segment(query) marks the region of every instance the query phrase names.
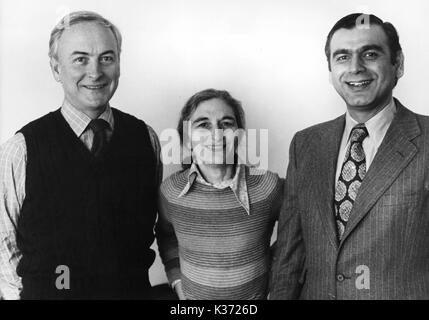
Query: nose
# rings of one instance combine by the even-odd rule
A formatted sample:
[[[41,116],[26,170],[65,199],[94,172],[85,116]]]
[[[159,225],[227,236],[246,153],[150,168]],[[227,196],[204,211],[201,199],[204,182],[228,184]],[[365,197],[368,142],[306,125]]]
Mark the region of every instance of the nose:
[[[350,72],[355,73],[359,73],[365,71],[365,67],[362,60],[359,56],[356,56],[352,57],[350,65]]]
[[[223,137],[223,131],[221,127],[217,125],[213,127],[212,134],[212,139],[214,142],[218,142],[222,141]]]
[[[90,78],[95,80],[99,78],[102,74],[100,63],[97,61],[93,61],[88,64],[88,68],[87,73]]]

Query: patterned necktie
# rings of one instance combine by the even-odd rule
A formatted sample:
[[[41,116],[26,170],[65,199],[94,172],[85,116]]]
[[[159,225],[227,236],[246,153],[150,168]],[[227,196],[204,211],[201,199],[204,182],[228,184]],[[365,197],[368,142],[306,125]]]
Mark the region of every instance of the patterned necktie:
[[[364,124],[358,124],[351,130],[349,146],[347,150],[336,187],[334,203],[336,224],[337,224],[338,235],[339,241],[341,239],[350,216],[351,211],[359,189],[366,173],[366,163],[365,154],[362,145],[363,140],[368,136],[368,131]]]
[[[106,130],[109,126],[108,122],[102,119],[95,119],[90,122],[88,126],[93,131],[94,135],[93,143],[91,149],[91,153],[96,157],[100,156],[107,143],[107,139]]]

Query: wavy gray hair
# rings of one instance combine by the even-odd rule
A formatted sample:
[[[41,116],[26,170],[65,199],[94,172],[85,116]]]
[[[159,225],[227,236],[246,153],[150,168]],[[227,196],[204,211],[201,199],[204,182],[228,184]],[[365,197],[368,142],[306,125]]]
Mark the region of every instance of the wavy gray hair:
[[[111,22],[100,15],[94,12],[88,11],[75,11],[64,16],[58,24],[54,28],[51,33],[49,43],[49,57],[57,59],[58,47],[58,43],[64,31],[68,28],[79,23],[86,22],[95,22],[111,30],[113,33],[117,42],[118,54],[120,57],[122,41],[122,37],[120,32],[118,28]]]

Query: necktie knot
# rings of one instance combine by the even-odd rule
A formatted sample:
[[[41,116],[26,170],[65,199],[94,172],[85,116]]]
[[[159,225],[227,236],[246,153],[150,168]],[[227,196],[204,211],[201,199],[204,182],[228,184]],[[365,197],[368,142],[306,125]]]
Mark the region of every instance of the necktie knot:
[[[352,143],[355,142],[362,142],[369,134],[367,129],[365,125],[363,124],[357,124],[352,130],[350,136],[350,140]]]
[[[95,134],[99,133],[100,132],[105,132],[103,131],[110,127],[109,126],[108,122],[102,119],[94,119],[96,120],[91,120],[88,126],[94,133]]]

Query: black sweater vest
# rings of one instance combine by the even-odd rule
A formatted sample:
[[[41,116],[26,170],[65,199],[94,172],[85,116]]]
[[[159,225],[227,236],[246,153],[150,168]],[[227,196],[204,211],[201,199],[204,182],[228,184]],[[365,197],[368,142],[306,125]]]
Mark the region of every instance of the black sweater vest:
[[[156,201],[157,195],[155,158],[147,127],[143,121],[112,108],[115,121],[114,132],[106,150],[100,158],[95,158],[74,133],[58,110],[30,123],[20,130],[25,138],[27,148],[26,195],[18,222],[17,243],[22,255],[17,271],[23,282],[22,298],[37,299],[144,298],[149,289],[148,270],[156,257],[150,247],[154,239],[153,228],[156,217]],[[56,280],[67,273],[57,273],[57,266],[66,266],[70,272],[70,289],[57,289]]]

